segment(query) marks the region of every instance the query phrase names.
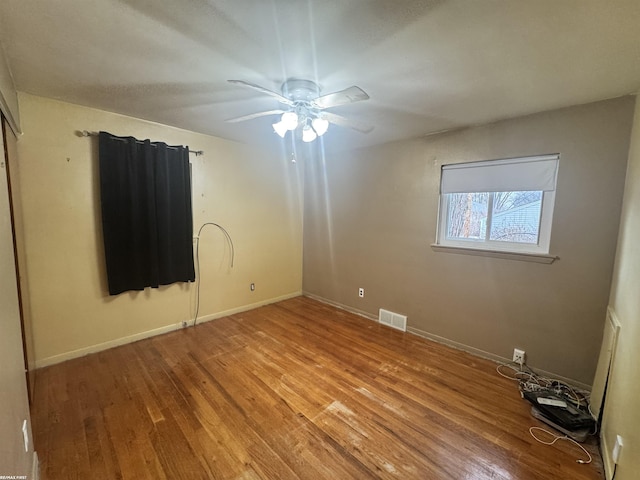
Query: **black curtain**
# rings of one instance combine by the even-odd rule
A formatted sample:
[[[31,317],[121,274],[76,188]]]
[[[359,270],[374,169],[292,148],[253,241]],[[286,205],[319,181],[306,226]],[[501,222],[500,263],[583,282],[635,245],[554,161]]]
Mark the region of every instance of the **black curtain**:
[[[102,221],[109,291],[112,296],[130,290],[142,290],[146,287],[156,287],[177,282],[194,281],[195,277],[192,243],[193,228],[192,221],[191,185],[188,147],[168,146],[161,142],[139,141],[132,137],[117,137],[105,132],[99,132],[99,154]]]

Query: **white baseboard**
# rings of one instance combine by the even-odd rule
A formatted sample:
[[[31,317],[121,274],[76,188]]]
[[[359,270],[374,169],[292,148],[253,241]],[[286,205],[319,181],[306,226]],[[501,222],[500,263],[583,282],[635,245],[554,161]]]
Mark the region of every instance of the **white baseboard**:
[[[255,309],[260,307],[297,297],[302,295],[302,291],[297,291],[285,295],[273,298],[234,308],[197,318],[197,324],[202,323],[232,315],[238,313]],[[189,320],[189,326],[193,325],[193,320]]]
[[[35,361],[36,368],[42,368],[69,360],[141,340],[173,331],[183,328],[183,321],[181,321],[154,329],[142,332],[101,343],[89,346],[37,360]],[[209,321],[245,311],[251,310],[263,306],[303,295],[301,291],[297,291],[281,296],[268,299],[216,313],[197,318],[197,323]],[[185,320],[189,326],[193,325],[193,319]]]
[[[307,292],[302,292],[304,296],[335,307],[363,317],[369,320],[373,321],[378,322],[378,317],[369,313],[346,305],[336,302],[327,299]]]
[[[499,363],[511,363],[511,359],[499,356],[443,337],[412,327],[408,326],[407,332],[450,347]],[[371,314],[315,295],[307,292],[303,292],[304,297],[305,296],[321,302],[377,322],[378,318]],[[573,386],[587,391],[591,391],[591,386],[575,380],[547,371],[532,367],[538,373],[544,376],[554,378]]]
[[[465,351],[478,357],[484,358],[499,363],[512,363],[512,359],[504,357],[488,352],[433,334],[408,326],[407,331],[411,333],[433,341],[437,343],[443,344],[459,350]],[[591,386],[570,378],[559,375],[555,373],[540,369],[535,367],[531,367],[536,373],[546,377],[556,379],[585,391],[591,391]]]
[[[159,335],[182,328],[182,322],[176,323],[124,337],[70,351],[48,357],[42,359],[36,360],[36,368],[42,368],[69,360],[105,350],[147,338]]]
[[[32,465],[32,469],[30,479],[33,480],[40,480],[40,470],[39,461],[38,457],[37,452],[34,451],[33,456]]]

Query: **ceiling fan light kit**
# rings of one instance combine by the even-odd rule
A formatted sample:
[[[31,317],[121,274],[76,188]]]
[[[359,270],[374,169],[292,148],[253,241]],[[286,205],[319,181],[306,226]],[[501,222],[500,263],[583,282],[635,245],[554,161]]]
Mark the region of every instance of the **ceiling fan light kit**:
[[[273,126],[273,127],[276,134],[277,134],[282,138],[284,138],[288,130],[285,124],[281,121],[278,122],[271,125]]]
[[[296,129],[298,124],[299,115],[295,112],[289,111],[282,114],[281,121],[284,126],[288,131],[292,131]]]
[[[234,123],[269,115],[281,114],[280,120],[272,125],[274,132],[283,139],[288,131],[296,132],[303,142],[311,142],[326,133],[330,123],[352,128],[364,133],[371,131],[372,127],[366,126],[353,122],[342,116],[333,113],[323,112],[323,110],[368,99],[369,95],[356,85],[340,91],[321,96],[319,86],[313,81],[301,79],[288,79],[283,83],[281,88],[282,94],[267,89],[258,85],[240,80],[229,80],[229,82],[253,89],[275,98],[281,103],[287,106],[288,110],[271,110],[247,115],[227,120],[229,122]]]
[[[302,132],[302,138],[303,142],[310,142],[314,141],[317,137],[318,136],[317,134],[312,127],[307,124],[303,127]]]
[[[312,119],[312,126],[318,136],[321,136],[325,134],[328,129],[329,123],[326,119],[319,117]]]

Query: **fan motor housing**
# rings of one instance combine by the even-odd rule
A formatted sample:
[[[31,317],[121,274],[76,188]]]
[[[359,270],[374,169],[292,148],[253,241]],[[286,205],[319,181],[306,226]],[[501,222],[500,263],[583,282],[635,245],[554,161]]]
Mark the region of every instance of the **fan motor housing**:
[[[283,96],[295,102],[310,102],[319,96],[320,89],[315,82],[309,80],[290,78],[283,83],[281,88]]]

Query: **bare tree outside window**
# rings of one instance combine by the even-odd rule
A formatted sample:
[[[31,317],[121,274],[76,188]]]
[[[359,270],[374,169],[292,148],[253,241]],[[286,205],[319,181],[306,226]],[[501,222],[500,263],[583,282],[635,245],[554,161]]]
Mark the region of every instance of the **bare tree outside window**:
[[[524,192],[498,192],[494,194],[494,206],[492,218],[490,236],[490,240],[523,243],[530,243],[534,244],[538,242],[542,196],[542,191],[526,191]]]
[[[480,192],[448,194],[448,207],[447,238],[453,239],[486,240],[488,231],[490,240],[495,241],[534,244],[538,243],[542,198],[542,191],[523,191],[519,192]],[[491,203],[491,211],[488,210]]]
[[[449,215],[447,237],[451,238],[470,239],[484,239],[486,235],[486,220],[488,209],[488,205],[489,193],[457,193],[455,194],[449,194],[448,215]]]

